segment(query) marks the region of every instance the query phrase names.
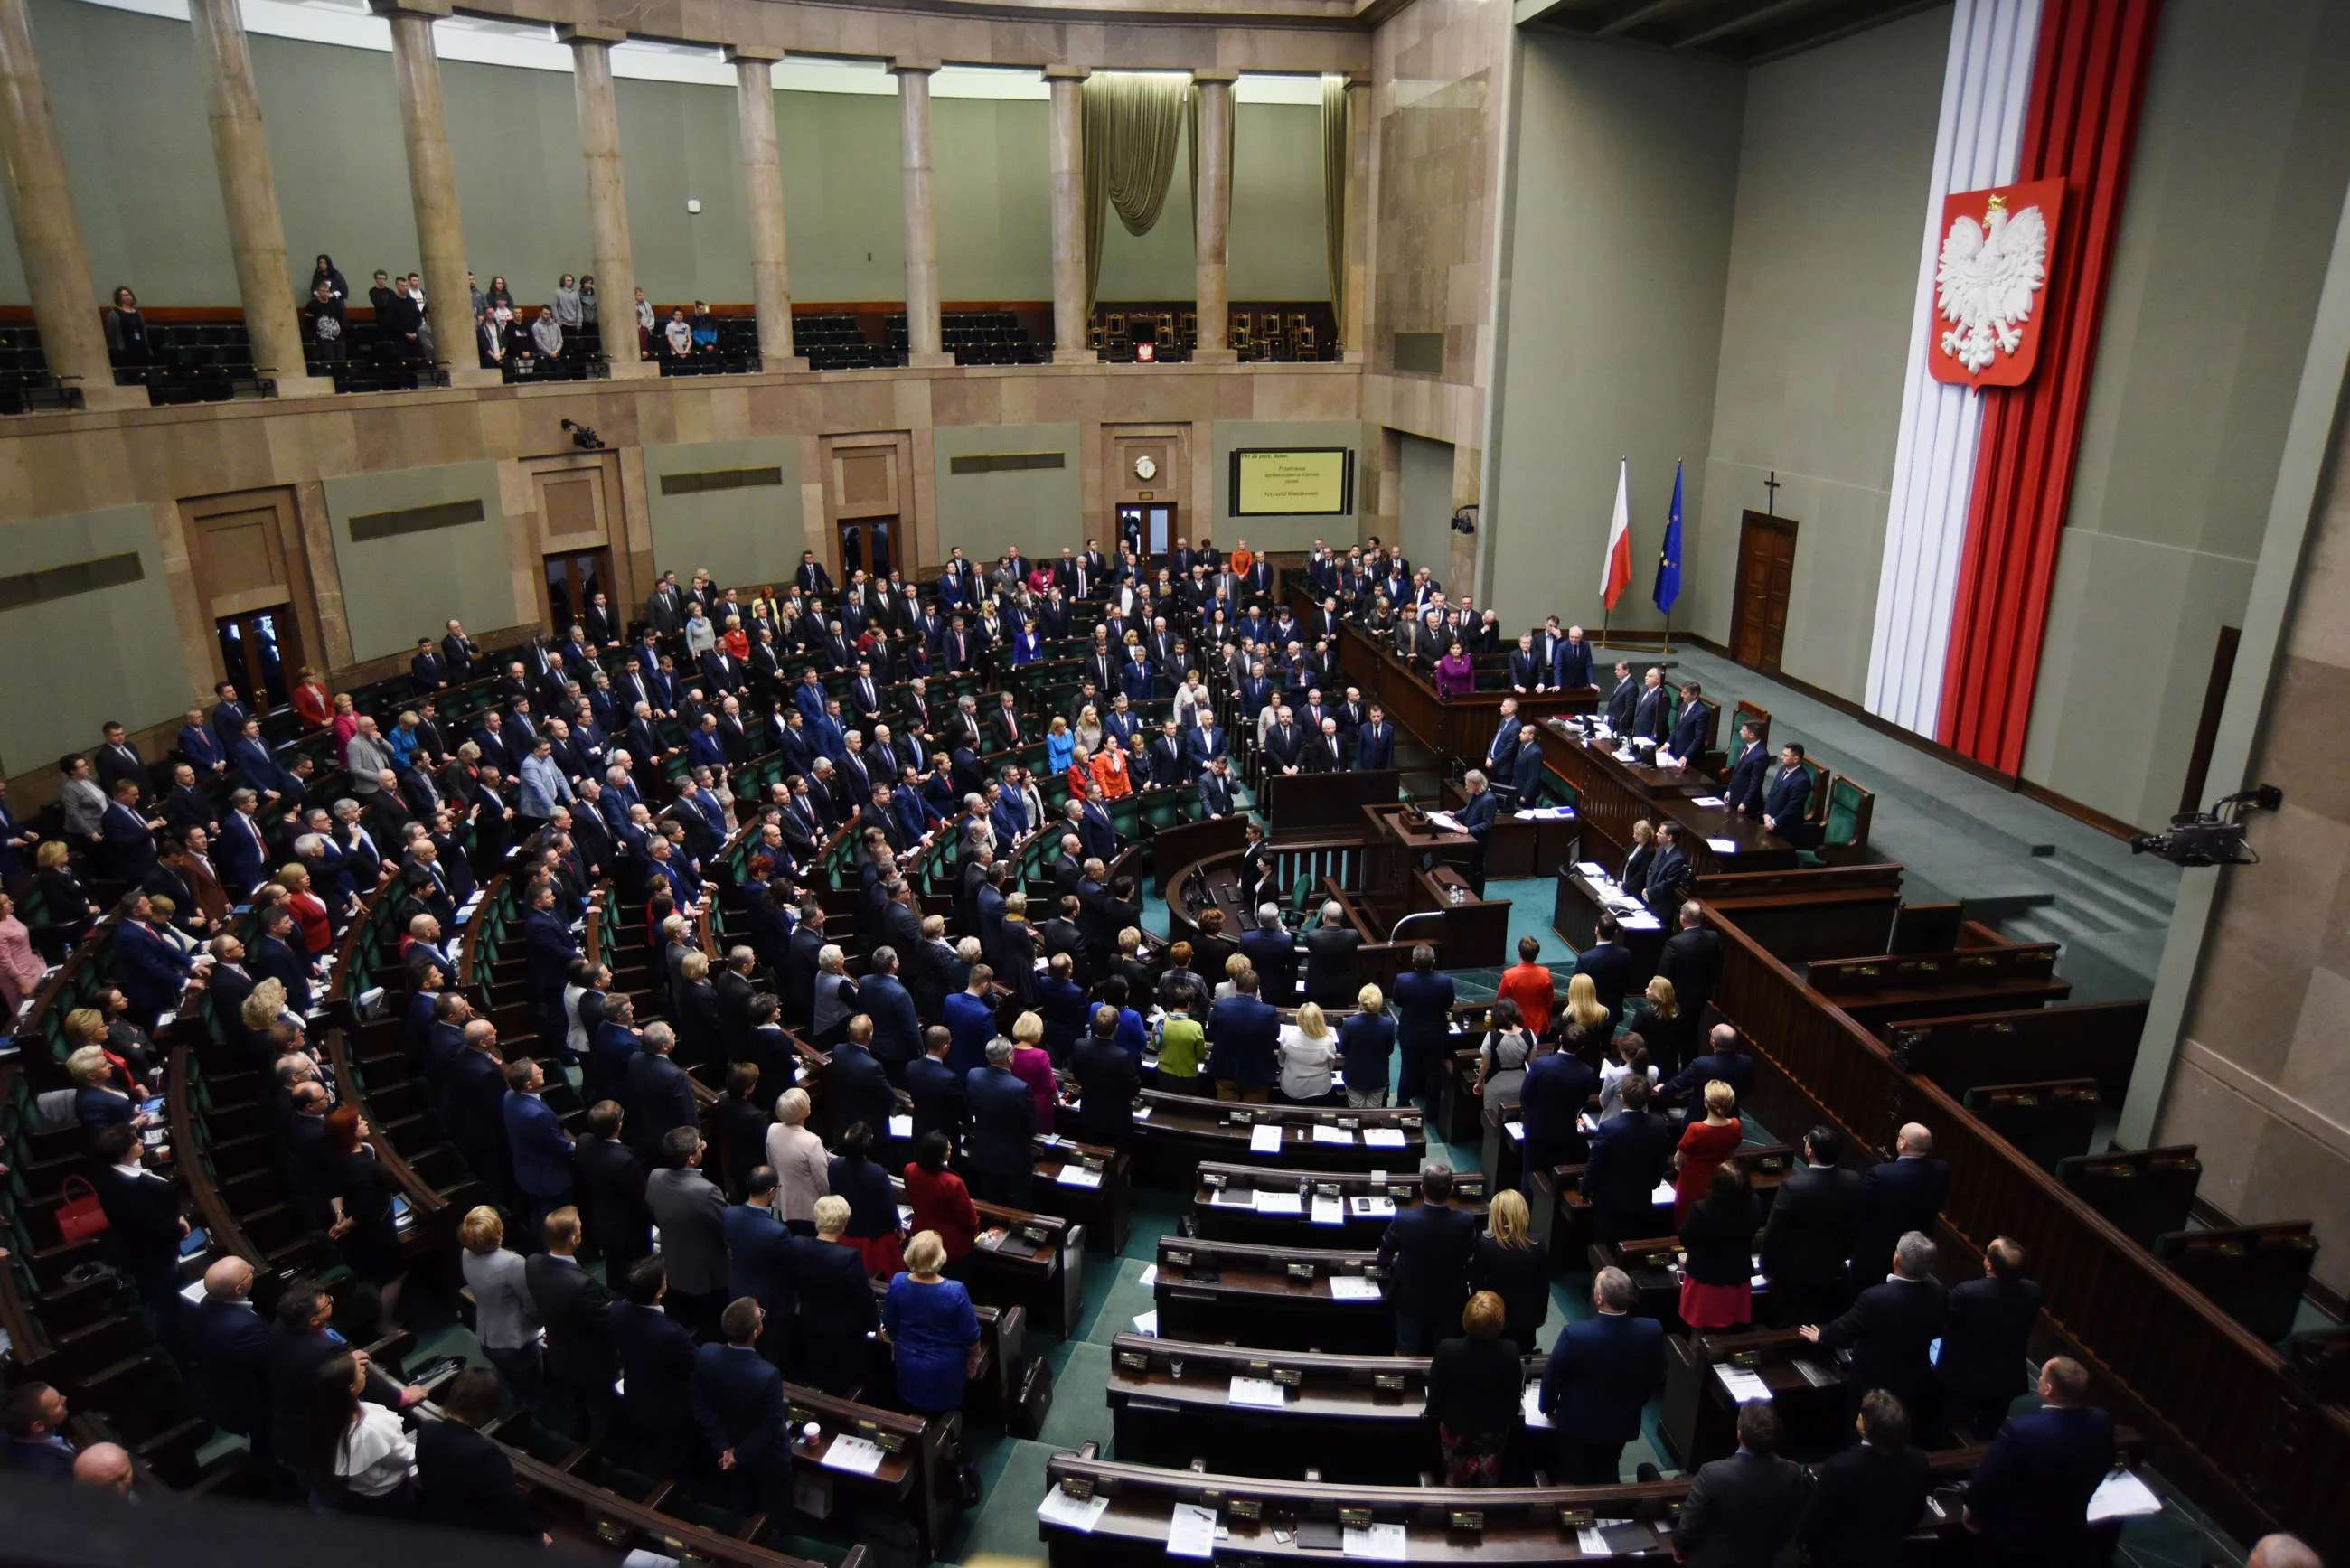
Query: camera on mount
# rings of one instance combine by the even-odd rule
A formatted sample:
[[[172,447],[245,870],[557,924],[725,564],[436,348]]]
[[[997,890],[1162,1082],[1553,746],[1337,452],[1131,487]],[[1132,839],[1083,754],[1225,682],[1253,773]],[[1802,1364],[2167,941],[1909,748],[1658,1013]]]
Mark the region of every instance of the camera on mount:
[[[2241,819],[2245,810],[2274,811],[2281,807],[2282,795],[2278,786],[2263,785],[2220,799],[2210,812],[2186,812],[2172,816],[2168,830],[2160,834],[2134,836],[2129,842],[2133,854],[2151,853],[2167,861],[2186,867],[2259,864],[2259,856],[2248,844]]]

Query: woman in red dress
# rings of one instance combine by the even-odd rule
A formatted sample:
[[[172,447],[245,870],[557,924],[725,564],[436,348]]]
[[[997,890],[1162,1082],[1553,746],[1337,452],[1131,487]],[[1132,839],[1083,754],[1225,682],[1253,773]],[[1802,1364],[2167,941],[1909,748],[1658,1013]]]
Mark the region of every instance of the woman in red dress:
[[[933,1130],[917,1141],[914,1158],[903,1168],[904,1190],[912,1210],[911,1223],[917,1234],[924,1231],[936,1231],[945,1248],[949,1272],[973,1249],[980,1231],[980,1218],[963,1180],[947,1167],[950,1150],[945,1134]]]
[[[1688,1123],[1675,1153],[1676,1183],[1675,1224],[1687,1217],[1691,1206],[1709,1190],[1713,1171],[1742,1146],[1743,1127],[1736,1116],[1736,1093],[1726,1082],[1717,1079],[1710,1081],[1703,1089],[1704,1118]]]
[[[1678,1231],[1685,1255],[1679,1302],[1680,1317],[1692,1330],[1730,1329],[1752,1322],[1752,1251],[1760,1223],[1747,1178],[1738,1161],[1731,1159],[1713,1168],[1706,1195],[1690,1207]]]
[[[299,671],[298,682],[292,694],[291,702],[307,733],[319,732],[330,727],[332,721],[332,699],[322,680],[312,669],[304,666]]]

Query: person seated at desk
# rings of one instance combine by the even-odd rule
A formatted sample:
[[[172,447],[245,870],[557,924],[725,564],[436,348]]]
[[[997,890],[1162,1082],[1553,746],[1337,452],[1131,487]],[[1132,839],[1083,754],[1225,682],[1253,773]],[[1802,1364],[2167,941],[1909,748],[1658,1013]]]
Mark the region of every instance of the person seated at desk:
[[[1671,1532],[1675,1561],[1699,1568],[1768,1568],[1794,1537],[1811,1502],[1816,1486],[1808,1469],[1777,1454],[1783,1432],[1781,1417],[1770,1401],[1755,1400],[1740,1405],[1737,1418],[1738,1453],[1700,1467]]]
[[[1572,1486],[1617,1484],[1623,1447],[1640,1431],[1647,1403],[1665,1379],[1664,1326],[1656,1319],[1634,1315],[1638,1289],[1626,1271],[1611,1266],[1598,1271],[1592,1290],[1593,1317],[1566,1324],[1547,1359],[1538,1394],[1538,1407],[1550,1418],[1557,1441],[1557,1484]]]
[[[1713,1168],[1705,1196],[1690,1207],[1678,1232],[1686,1258],[1678,1306],[1683,1321],[1693,1332],[1742,1328],[1752,1322],[1752,1255],[1760,1219],[1748,1179],[1739,1161],[1729,1158]]]
[[[1731,1085],[1718,1079],[1708,1082],[1703,1090],[1704,1116],[1688,1121],[1675,1151],[1675,1224],[1679,1225],[1700,1198],[1710,1191],[1714,1170],[1742,1145],[1743,1127],[1736,1113],[1739,1101]]]
[[[1802,1530],[1802,1547],[1811,1568],[1876,1568],[1902,1560],[1904,1541],[1917,1529],[1934,1481],[1926,1452],[1911,1443],[1911,1421],[1896,1396],[1878,1388],[1864,1395],[1855,1423],[1861,1441],[1830,1457],[1819,1469],[1817,1494]]]
[[[2056,1568],[2090,1560],[2086,1506],[2115,1462],[2113,1419],[2107,1411],[2086,1404],[2089,1382],[2086,1368],[2071,1357],[2053,1356],[2043,1366],[2037,1391],[2043,1408],[2008,1419],[1976,1469],[1966,1492],[1964,1521],[1980,1537],[1979,1561],[2006,1568]]]
[[[1437,1422],[1449,1487],[1486,1487],[1499,1485],[1502,1460],[1521,1423],[1524,1378],[1520,1345],[1503,1334],[1507,1315],[1502,1297],[1490,1290],[1471,1294],[1461,1318],[1464,1334],[1438,1344],[1428,1368],[1427,1414]]]

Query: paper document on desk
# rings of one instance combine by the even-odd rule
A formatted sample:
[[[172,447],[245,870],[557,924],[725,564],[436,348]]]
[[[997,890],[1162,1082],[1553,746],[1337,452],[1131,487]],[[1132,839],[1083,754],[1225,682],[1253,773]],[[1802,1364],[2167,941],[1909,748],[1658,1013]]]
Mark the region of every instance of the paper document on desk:
[[[1363,1276],[1342,1274],[1328,1275],[1332,1299],[1342,1301],[1378,1300],[1381,1294],[1378,1282]]]
[[[1038,1507],[1037,1515],[1040,1521],[1057,1524],[1090,1534],[1108,1506],[1108,1497],[1097,1494],[1081,1501],[1071,1498],[1060,1486],[1052,1486]]]
[[[1211,1193],[1211,1205],[1214,1207],[1228,1207],[1253,1210],[1257,1205],[1257,1194],[1253,1189],[1219,1189]]]
[[[1540,1410],[1540,1383],[1530,1383],[1524,1388],[1522,1398],[1522,1413],[1523,1424],[1528,1428],[1549,1428],[1552,1425],[1550,1418]]]
[[[1133,1121],[1141,1122],[1149,1121],[1152,1117],[1154,1106],[1139,1106],[1133,1109],[1131,1114]],[[1145,1064],[1156,1064],[1149,1062]]]
[[[2157,1514],[2161,1511],[2161,1500],[2132,1472],[2117,1469],[2108,1474],[2096,1489],[2088,1505],[2085,1521],[2092,1524],[2112,1520]]]
[[[1739,846],[1736,841],[1728,838],[1709,836],[1706,840],[1709,847],[1718,853],[1725,855],[1733,855],[1739,852]]]
[[[1170,1555],[1204,1559],[1212,1557],[1217,1530],[1217,1514],[1213,1510],[1189,1503],[1173,1503],[1169,1523],[1166,1551]]]
[[[1340,1198],[1316,1195],[1312,1201],[1310,1218],[1313,1223],[1319,1225],[1340,1225],[1344,1223],[1345,1216],[1343,1201]]]
[[[1450,813],[1440,811],[1429,813],[1429,821],[1447,834],[1459,834],[1465,831],[1457,818]]]
[[[1770,1387],[1760,1376],[1748,1369],[1718,1363],[1713,1369],[1717,1376],[1734,1402],[1741,1404],[1757,1400],[1769,1402],[1773,1397]]]
[[[1342,1533],[1342,1550],[1345,1556],[1394,1562],[1407,1561],[1409,1557],[1405,1527],[1400,1524],[1376,1523],[1366,1529],[1345,1529]]]
[[[1704,795],[1692,798],[1691,803],[1695,806],[1711,809],[1723,807],[1726,804],[1724,798],[1717,795]]]
[[[1277,1154],[1281,1151],[1283,1141],[1283,1130],[1279,1125],[1261,1124],[1253,1127],[1250,1141],[1250,1149],[1252,1153]]]
[[[1079,1188],[1098,1189],[1103,1185],[1103,1172],[1097,1169],[1089,1169],[1083,1167],[1064,1165],[1057,1172],[1055,1179],[1057,1184]]]
[[[1158,1333],[1158,1312],[1154,1309],[1135,1316],[1132,1321],[1136,1332],[1147,1336],[1156,1337]]]
[[[1330,1144],[1350,1146],[1356,1143],[1356,1136],[1352,1130],[1317,1122],[1313,1127],[1313,1141],[1318,1144]]]
[[[822,1458],[823,1466],[852,1473],[870,1476],[877,1473],[885,1457],[883,1450],[876,1444],[861,1437],[840,1435],[834,1438]]]
[[[1405,1147],[1408,1140],[1400,1128],[1370,1127],[1363,1130],[1363,1143],[1371,1147]]]
[[[1587,879],[1596,883],[1607,883],[1612,880],[1605,867],[1596,863],[1585,861],[1575,863],[1574,869]]]
[[[629,1551],[623,1558],[619,1568],[677,1568],[681,1559],[650,1552],[639,1548]]]
[[[1286,1400],[1285,1391],[1280,1385],[1270,1380],[1234,1375],[1230,1380],[1228,1397],[1232,1404],[1273,1407],[1284,1407]]]
[[[1255,1210],[1261,1214],[1298,1216],[1304,1212],[1304,1200],[1299,1193],[1273,1191],[1259,1189],[1256,1194]]]

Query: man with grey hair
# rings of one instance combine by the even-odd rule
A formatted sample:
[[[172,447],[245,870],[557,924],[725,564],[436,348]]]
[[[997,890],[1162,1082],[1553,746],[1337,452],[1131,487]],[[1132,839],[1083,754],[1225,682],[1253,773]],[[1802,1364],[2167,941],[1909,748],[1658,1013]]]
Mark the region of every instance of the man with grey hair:
[[[2298,1538],[2289,1534],[2274,1533],[2262,1537],[2255,1543],[2246,1568],[2324,1568],[2322,1561],[2314,1552]]]
[[[1461,785],[1468,799],[1456,815],[1462,830],[1474,840],[1466,877],[1474,894],[1482,899],[1485,886],[1486,836],[1498,814],[1498,801],[1491,790],[1485,774],[1473,767],[1465,773]]]
[[[1032,1207],[1034,1171],[1032,1140],[1038,1127],[1035,1101],[1026,1084],[1010,1072],[1014,1045],[999,1035],[984,1046],[985,1064],[965,1074],[965,1097],[971,1122],[967,1148],[974,1197],[1024,1210]]]
[[[1353,1002],[1358,992],[1358,978],[1354,968],[1361,938],[1338,901],[1332,899],[1322,905],[1319,925],[1305,933],[1306,990],[1311,1000],[1323,1007],[1344,1006]]]
[[[372,797],[381,788],[380,778],[391,766],[391,753],[380,737],[375,719],[361,713],[357,717],[354,732],[347,745],[346,765],[355,794]]]
[[[1664,1329],[1657,1319],[1634,1314],[1638,1289],[1626,1271],[1611,1266],[1598,1272],[1592,1289],[1593,1318],[1567,1324],[1551,1352],[1541,1386],[1538,1404],[1557,1434],[1559,1485],[1612,1485],[1619,1483],[1621,1449],[1639,1433],[1646,1404],[1665,1380]]]
[[[640,1034],[639,1053],[629,1061],[625,1076],[625,1093],[619,1096],[628,1107],[627,1131],[629,1142],[650,1171],[662,1164],[664,1138],[674,1128],[697,1127],[698,1115],[691,1083],[684,1072],[671,1059],[676,1045],[675,1033],[668,1023],[657,1022],[648,1025]]]
[[[1240,950],[1254,967],[1260,979],[1262,999],[1277,1007],[1294,1007],[1297,1004],[1295,981],[1297,960],[1294,939],[1282,924],[1279,904],[1267,899],[1256,908],[1254,927],[1243,932],[1239,939]]]
[[[1880,1283],[1863,1291],[1846,1314],[1825,1325],[1804,1325],[1798,1331],[1804,1339],[1832,1351],[1850,1345],[1854,1352],[1846,1386],[1854,1402],[1872,1388],[1884,1388],[1900,1400],[1921,1437],[1938,1431],[1940,1425],[1930,1351],[1933,1342],[1944,1334],[1949,1315],[1947,1291],[1933,1276],[1938,1251],[1929,1237],[1913,1230],[1899,1236],[1892,1252],[1892,1272]]]
[[[1862,1174],[1860,1220],[1850,1263],[1854,1281],[1872,1279],[1900,1236],[1914,1230],[1930,1236],[1950,1188],[1947,1164],[1934,1156],[1931,1131],[1920,1123],[1902,1125],[1897,1136],[1896,1158],[1875,1165]],[[1916,1430],[1926,1434],[1932,1429],[1918,1420]]]

